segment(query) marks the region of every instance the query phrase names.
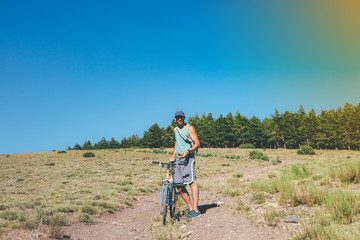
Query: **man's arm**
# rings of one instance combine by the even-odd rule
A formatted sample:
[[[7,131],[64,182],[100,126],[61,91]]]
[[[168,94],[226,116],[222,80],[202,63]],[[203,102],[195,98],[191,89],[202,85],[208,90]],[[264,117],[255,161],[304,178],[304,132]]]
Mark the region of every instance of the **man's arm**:
[[[193,126],[189,126],[188,130],[189,132],[189,134],[191,138],[194,143],[194,145],[189,149],[190,151],[191,153],[192,152],[199,148],[200,146],[200,142],[199,142],[197,134],[195,128]],[[184,155],[185,158],[189,153],[188,151],[186,151],[181,154]]]
[[[190,149],[191,152],[194,151],[200,147],[200,142],[199,142],[197,134],[195,128],[193,126],[189,126],[189,134],[191,138],[194,142],[194,147],[193,145]]]
[[[176,158],[176,142],[175,140],[174,151],[172,157],[171,156],[170,161],[174,161]],[[175,127],[174,129],[174,135],[175,133]]]

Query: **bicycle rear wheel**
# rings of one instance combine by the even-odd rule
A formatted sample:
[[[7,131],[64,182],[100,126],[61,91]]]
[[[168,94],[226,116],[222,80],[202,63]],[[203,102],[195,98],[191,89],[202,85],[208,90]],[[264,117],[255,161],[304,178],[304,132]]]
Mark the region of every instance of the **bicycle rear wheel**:
[[[172,219],[175,217],[175,213],[177,198],[178,197],[176,191],[175,187],[173,184],[171,187],[171,194],[169,207],[170,209],[170,215]]]
[[[168,184],[167,183],[164,187],[163,200],[163,209],[162,213],[163,219],[163,225],[167,224],[166,223],[167,209],[169,202],[169,193],[170,189]]]

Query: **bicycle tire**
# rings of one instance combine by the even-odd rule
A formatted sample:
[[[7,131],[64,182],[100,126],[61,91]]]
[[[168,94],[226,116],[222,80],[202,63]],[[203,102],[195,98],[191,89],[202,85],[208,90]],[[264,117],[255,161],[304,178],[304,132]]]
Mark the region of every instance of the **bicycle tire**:
[[[163,219],[163,225],[167,224],[166,223],[167,209],[169,201],[169,186],[167,183],[164,187],[163,202],[163,209],[162,213]]]
[[[176,190],[174,185],[172,185],[171,190],[171,194],[170,201],[171,201],[169,205],[170,211],[170,216],[173,220],[175,216],[176,205],[177,197]]]

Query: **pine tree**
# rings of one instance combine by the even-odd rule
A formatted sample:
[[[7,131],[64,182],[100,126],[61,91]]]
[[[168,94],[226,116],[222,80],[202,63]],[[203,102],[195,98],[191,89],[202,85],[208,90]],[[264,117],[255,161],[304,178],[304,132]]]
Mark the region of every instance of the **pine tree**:
[[[110,142],[108,142],[108,148],[111,149],[116,149],[120,148],[120,143],[112,137]]]
[[[107,149],[109,148],[109,144],[106,140],[104,136],[98,143],[95,143],[94,148],[97,149]]]
[[[79,144],[75,144],[73,148],[75,150],[81,150],[81,146]]]
[[[93,147],[90,141],[85,141],[82,147],[80,148],[83,150],[92,150],[93,148]]]
[[[157,123],[155,123],[147,130],[149,131],[145,131],[144,134],[142,141],[144,147],[153,148],[158,148],[163,146],[163,140],[162,131]]]

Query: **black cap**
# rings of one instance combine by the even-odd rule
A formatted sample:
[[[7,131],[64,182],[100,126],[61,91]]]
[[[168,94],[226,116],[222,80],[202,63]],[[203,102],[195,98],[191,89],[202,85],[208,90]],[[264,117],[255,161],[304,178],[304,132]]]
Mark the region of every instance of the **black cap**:
[[[185,115],[183,111],[180,110],[175,113],[175,117],[180,116],[185,117]]]

